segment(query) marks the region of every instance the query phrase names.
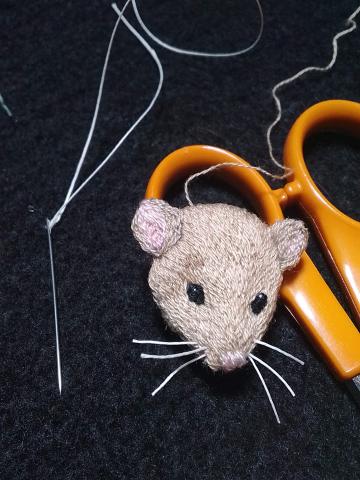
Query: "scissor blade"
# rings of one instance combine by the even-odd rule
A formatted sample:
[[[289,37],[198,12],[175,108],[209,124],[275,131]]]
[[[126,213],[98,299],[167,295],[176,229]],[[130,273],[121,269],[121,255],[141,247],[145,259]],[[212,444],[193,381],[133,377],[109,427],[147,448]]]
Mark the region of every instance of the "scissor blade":
[[[350,380],[346,382],[347,385],[353,397],[357,403],[360,408],[360,375],[357,375]]]

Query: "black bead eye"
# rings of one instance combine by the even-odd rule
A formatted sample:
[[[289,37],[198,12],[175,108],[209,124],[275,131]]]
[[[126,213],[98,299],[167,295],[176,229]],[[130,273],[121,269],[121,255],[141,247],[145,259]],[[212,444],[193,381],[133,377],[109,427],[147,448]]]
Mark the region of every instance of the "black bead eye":
[[[188,283],[187,288],[187,294],[190,301],[193,302],[198,305],[204,304],[205,297],[203,288],[201,285],[192,283]]]
[[[251,303],[251,309],[253,313],[257,315],[264,309],[267,304],[267,295],[261,292],[255,296]]]

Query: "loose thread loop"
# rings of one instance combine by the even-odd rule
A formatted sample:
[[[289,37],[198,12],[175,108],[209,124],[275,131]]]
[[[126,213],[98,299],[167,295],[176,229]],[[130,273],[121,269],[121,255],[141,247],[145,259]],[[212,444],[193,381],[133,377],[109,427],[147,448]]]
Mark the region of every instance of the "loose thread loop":
[[[78,194],[108,162],[127,138],[135,129],[153,108],[160,94],[163,85],[164,75],[162,65],[156,53],[148,43],[130,23],[125,17],[123,13],[130,0],[128,0],[121,12],[115,3],[112,4],[112,7],[119,17],[114,28],[108,49],[108,53],[110,52],[115,32],[120,21],[122,21],[128,29],[146,49],[153,59],[157,66],[159,74],[158,86],[154,95],[148,106],[127,131],[106,157],[82,183],[74,192],[75,181],[83,164],[85,157],[83,154],[76,169],[76,178],[74,177],[65,200],[63,204],[50,221],[52,227],[59,221],[67,206]],[[88,136],[87,144],[89,144],[93,133],[93,126],[95,125],[94,120]],[[104,64],[101,86],[105,77],[107,65],[107,60]],[[101,99],[100,89],[97,103],[99,103]],[[94,115],[97,115],[97,108]]]
[[[252,50],[258,44],[261,39],[263,33],[264,23],[264,18],[262,8],[259,0],[255,0],[258,9],[260,20],[260,25],[258,34],[255,40],[251,44],[251,45],[243,49],[230,52],[213,52],[215,53],[208,52],[204,52],[193,50],[188,50],[173,46],[163,41],[152,32],[145,24],[140,14],[138,9],[136,0],[132,0],[132,4],[135,15],[138,22],[142,28],[151,39],[160,46],[166,49],[175,53],[180,54],[192,56],[218,58],[227,58],[241,55],[246,53]]]
[[[287,173],[280,175],[273,174],[264,169],[260,167],[249,165],[244,165],[237,162],[224,162],[212,166],[199,172],[197,172],[188,177],[184,185],[184,190],[186,199],[189,205],[192,206],[194,205],[190,197],[189,192],[189,186],[190,182],[199,177],[207,174],[217,169],[224,167],[234,167],[254,170],[258,171],[271,178],[279,180],[286,178],[289,174]]]
[[[81,169],[84,162],[92,139],[96,124],[101,101],[106,74],[111,51],[116,32],[124,12],[131,0],[127,0],[122,10],[119,15],[112,32],[108,46],[102,71],[93,117],[87,138],[84,147],[77,165],[63,204],[50,221],[51,228],[60,221],[72,194]]]

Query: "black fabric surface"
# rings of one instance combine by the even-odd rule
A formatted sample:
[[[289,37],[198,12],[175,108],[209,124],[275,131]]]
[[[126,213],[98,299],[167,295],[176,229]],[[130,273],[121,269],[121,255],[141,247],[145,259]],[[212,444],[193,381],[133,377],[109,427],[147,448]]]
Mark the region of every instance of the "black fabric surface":
[[[164,361],[140,360],[140,351],[172,353],[173,348],[142,348],[131,343],[132,338],[171,340],[175,337],[165,329],[146,282],[150,262],[131,236],[130,222],[153,169],[164,156],[178,147],[199,142],[227,148],[255,164],[277,171],[268,159],[264,132],[276,113],[270,93],[273,85],[307,65],[325,65],[331,57],[331,40],[357,5],[357,1],[267,1],[263,4],[265,23],[263,39],[252,53],[233,59],[203,59],[179,56],[156,47],[165,69],[165,86],[156,107],[97,178],[82,191],[53,231],[61,341],[63,392],[58,396],[54,328],[45,217],[53,215],[63,201],[90,125],[107,44],[116,16],[106,1],[11,1],[1,0],[0,25],[1,64],[0,91],[13,114],[11,119],[0,109],[2,300],[0,338],[1,423],[0,480],[17,479],[255,479],[355,479],[360,477],[359,411],[344,386],[334,379],[292,318],[281,305],[265,339],[306,360],[305,368],[276,353],[259,348],[259,355],[282,373],[298,394],[294,399],[271,373],[262,369],[281,417],[282,425],[277,425],[259,379],[249,366],[233,375],[215,375],[198,364],[185,369],[153,399],[150,392],[180,363],[178,359]],[[254,1],[170,2],[140,1],[145,22],[164,39],[183,47],[223,51],[248,45],[255,36],[259,21]],[[120,25],[110,62],[98,124],[82,178],[102,159],[148,103],[157,85],[157,70],[149,56],[124,27]],[[305,108],[323,99],[340,98],[360,101],[360,35],[359,30],[340,41],[339,59],[331,72],[309,74],[281,92],[285,115],[273,135],[277,156],[292,123]],[[306,160],[315,179],[339,209],[359,220],[359,141],[332,134],[316,135],[306,146]],[[191,186],[195,201],[211,202],[224,201],[243,206],[242,197],[210,177]],[[308,252],[342,302],[343,297],[313,237]],[[186,205],[180,185],[167,198],[175,205]]]

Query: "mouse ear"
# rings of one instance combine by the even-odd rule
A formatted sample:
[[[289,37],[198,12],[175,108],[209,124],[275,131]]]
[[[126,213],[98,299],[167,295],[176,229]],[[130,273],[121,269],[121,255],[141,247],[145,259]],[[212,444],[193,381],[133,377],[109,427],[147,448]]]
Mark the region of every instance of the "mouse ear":
[[[157,257],[161,255],[177,242],[181,236],[182,225],[181,222],[181,213],[178,208],[172,207],[165,201],[156,199],[151,199],[142,201],[135,215],[131,225],[134,236],[143,250]]]
[[[272,238],[277,248],[280,265],[282,271],[293,268],[299,261],[302,253],[306,248],[308,240],[308,231],[302,221],[291,219],[287,219],[275,222],[275,223],[269,227]]]

